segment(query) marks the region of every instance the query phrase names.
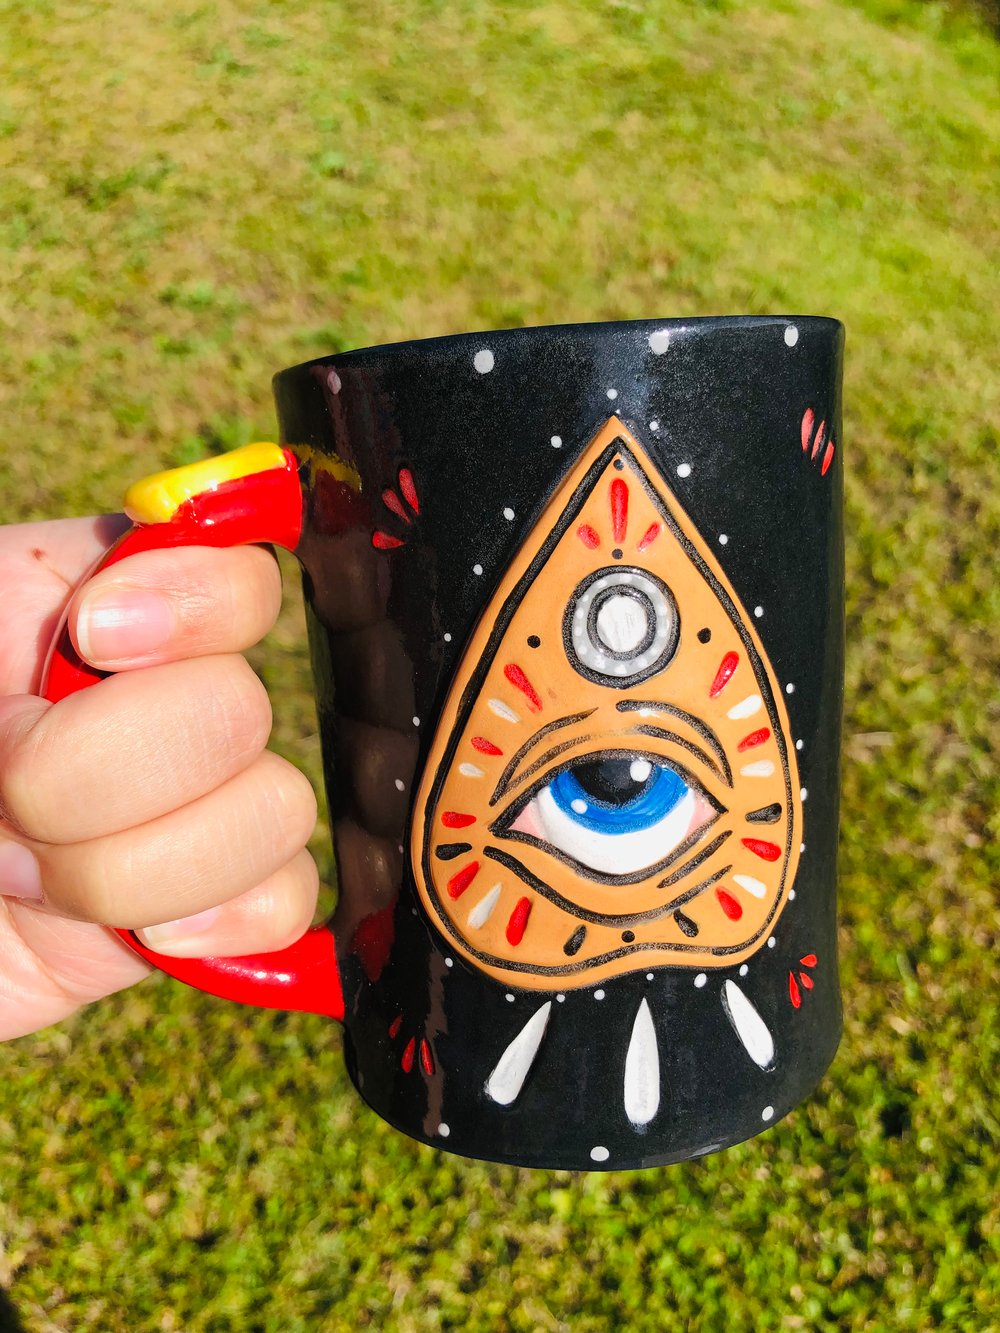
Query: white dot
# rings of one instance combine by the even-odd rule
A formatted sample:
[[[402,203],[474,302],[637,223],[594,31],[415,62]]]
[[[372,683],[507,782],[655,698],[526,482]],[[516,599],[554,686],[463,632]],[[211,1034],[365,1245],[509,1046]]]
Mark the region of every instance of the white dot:
[[[729,539],[727,534],[720,534],[718,538],[720,545],[726,545]]]
[[[513,994],[507,993],[505,999],[509,1002],[514,1003],[515,997]]]
[[[655,431],[659,429],[659,420],[653,420],[649,422],[649,428]]]
[[[749,969],[747,964],[742,964],[739,970],[739,975],[743,977],[748,976]]]
[[[445,963],[446,967],[451,968],[454,966],[454,959],[450,957],[445,957]]]
[[[802,801],[806,800],[808,796],[808,790],[803,786],[800,790],[800,797]]]
[[[762,1109],[761,1116],[762,1120],[769,1121],[773,1118],[774,1112],[774,1108],[769,1105]]]
[[[509,507],[505,507],[503,511],[503,515],[506,520],[511,521],[515,516],[513,509]]]
[[[474,366],[477,372],[481,374],[489,373],[494,367],[495,362],[494,355],[490,349],[482,349],[474,355]]]
[[[557,1002],[561,1003],[565,1002],[566,997],[564,993],[557,993],[556,998]]]
[[[767,944],[768,948],[774,948],[776,945],[776,939],[773,935],[768,939]]]
[[[633,760],[630,765],[630,778],[635,782],[645,782],[652,770],[652,765],[649,761],[643,760]]]
[[[795,743],[795,747],[797,751],[801,751],[803,747],[803,742],[801,739],[797,739]]]
[[[605,999],[605,992],[603,989],[599,989],[594,992],[594,999],[599,1001]]]
[[[754,609],[754,616],[757,618],[761,618],[763,615],[763,607],[758,605]]]
[[[587,803],[583,800],[578,798],[571,801],[571,809],[578,814],[585,814],[588,808]]]
[[[618,395],[618,390],[611,388],[607,390],[607,397],[611,400],[616,399]]]
[[[590,1156],[593,1161],[602,1162],[608,1160],[610,1155],[609,1151],[606,1147],[598,1145],[591,1150]]]
[[[707,974],[702,972],[696,975],[694,979],[694,983],[695,987],[700,989],[706,985],[707,981]]]
[[[452,635],[446,632],[443,636],[444,642],[449,643],[452,641]]]
[[[560,436],[554,434],[551,438],[551,443],[552,447],[556,448],[560,448],[562,444],[562,440]]]
[[[397,778],[394,783],[397,790],[401,792],[405,789],[405,785],[403,781]]]
[[[798,329],[793,325],[787,325],[784,331],[784,340],[787,346],[791,347],[796,345],[799,336]]]
[[[806,849],[806,845],[804,842],[800,843],[800,853],[804,853]]]
[[[646,977],[647,981],[652,981],[654,978],[654,974],[650,972],[645,975],[647,976]]]
[[[478,576],[482,575],[483,571],[483,567],[479,564],[475,564],[473,567],[473,573]]]
[[[648,340],[649,346],[654,355],[662,355],[667,349],[669,345],[669,331],[665,329],[661,329],[650,334]]]
[[[438,1131],[439,1136],[447,1138],[450,1134],[450,1128],[448,1124],[442,1122],[438,1127],[437,1133]]]
[[[415,727],[419,727],[420,723],[420,719],[417,715],[412,718],[412,723]]]
[[[790,889],[788,894],[789,900],[794,900],[796,897],[796,892],[794,889]]]
[[[790,695],[794,693],[795,687],[793,683],[788,683],[785,688],[786,694]]]
[[[679,477],[684,478],[690,476],[692,469],[689,463],[685,462],[678,465],[676,472]]]
[[[342,386],[341,378],[335,369],[330,369],[327,374],[327,383],[331,393],[338,394]]]

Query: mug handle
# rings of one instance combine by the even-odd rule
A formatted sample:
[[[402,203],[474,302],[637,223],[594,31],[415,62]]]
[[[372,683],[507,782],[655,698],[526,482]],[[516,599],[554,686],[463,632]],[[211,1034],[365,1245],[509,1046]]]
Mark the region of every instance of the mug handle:
[[[184,545],[223,547],[268,542],[294,553],[303,529],[303,500],[297,459],[290,451],[270,443],[256,443],[227,454],[154,475],[132,485],[125,495],[125,511],[134,524],[99,560],[87,577],[138,552]],[[275,952],[242,957],[187,959],[166,957],[146,948],[131,930],[116,928],[116,933],[136,952],[166,974],[213,995],[254,1005],[322,1014],[342,1021],[344,1001],[333,933],[327,924],[311,928],[295,944]],[[110,674],[94,670],[75,653],[64,617],[54,638],[43,673],[41,695],[54,703],[81,689],[92,686]]]

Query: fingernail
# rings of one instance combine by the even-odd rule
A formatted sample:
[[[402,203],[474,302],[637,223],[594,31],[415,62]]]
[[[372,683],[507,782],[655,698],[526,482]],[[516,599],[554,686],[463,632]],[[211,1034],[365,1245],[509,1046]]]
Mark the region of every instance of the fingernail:
[[[84,597],[77,614],[76,635],[80,651],[87,660],[95,664],[145,655],[160,648],[169,641],[174,629],[174,620],[171,608],[165,599],[154,592],[116,590]]]
[[[0,895],[36,901],[40,901],[43,896],[40,869],[36,858],[29,849],[18,843],[6,841],[0,844]]]
[[[204,937],[221,915],[221,907],[214,907],[192,915],[134,931],[139,940],[149,948],[176,956],[200,956],[206,950],[199,947],[199,942],[210,948],[210,943]]]

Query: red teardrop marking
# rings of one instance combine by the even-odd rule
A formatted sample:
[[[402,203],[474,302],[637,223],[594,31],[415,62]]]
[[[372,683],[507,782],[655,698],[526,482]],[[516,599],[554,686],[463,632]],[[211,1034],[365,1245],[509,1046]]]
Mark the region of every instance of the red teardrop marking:
[[[731,651],[724,656],[721,662],[709,691],[710,699],[718,696],[729,682],[737,667],[739,660],[737,652]]]
[[[811,408],[807,408],[802,418],[801,427],[801,435],[802,451],[806,452],[808,449],[814,422],[814,413]]]
[[[637,545],[639,552],[644,550],[655,541],[661,531],[661,527],[659,523],[654,522],[649,526]]]
[[[464,828],[476,823],[476,816],[452,811],[446,811],[442,813],[441,820],[442,824],[448,828]]]
[[[600,546],[600,536],[590,524],[583,524],[577,530],[577,535],[581,542],[589,549],[593,550]]]
[[[516,905],[510,916],[506,930],[506,938],[513,947],[519,945],[523,938],[532,907],[531,901],[527,898],[521,898]]]
[[[624,541],[627,529],[628,513],[628,486],[621,478],[616,478],[611,482],[610,493],[610,501],[613,535],[616,544],[620,544]]]
[[[478,874],[480,867],[480,861],[473,861],[458,871],[447,883],[447,889],[449,896],[453,899],[458,899],[466,890]]]
[[[381,550],[390,550],[403,546],[404,542],[400,539],[392,536],[381,531],[374,532],[371,540],[374,548]]]
[[[415,514],[419,514],[420,510],[418,498],[412,474],[409,469],[402,468],[398,473],[399,485],[405,499]]]
[[[724,889],[716,888],[716,894],[717,898],[726,916],[731,920],[739,920],[743,914],[743,907],[737,900]]]
[[[474,736],[470,742],[474,749],[485,754],[495,756],[502,756],[503,751],[493,743],[484,737]]]
[[[812,990],[814,987],[814,980],[806,973],[803,972],[799,974],[799,979],[804,987],[808,990]]]
[[[389,1029],[389,1036],[394,1039],[399,1033],[403,1020],[402,1014],[400,1013],[392,1023]]]
[[[408,524],[412,522],[404,507],[403,504],[392,490],[387,489],[382,492],[382,499],[387,508]]]
[[[815,967],[817,963],[817,955],[810,953],[799,959],[801,964],[808,967]]]
[[[833,460],[835,449],[834,441],[831,439],[827,446],[821,467],[821,476],[825,476]]]
[[[403,1053],[401,1060],[401,1065],[404,1072],[408,1073],[413,1069],[416,1044],[416,1039],[411,1037]]]
[[[781,855],[781,848],[776,844],[762,840],[750,838],[745,838],[740,841],[749,850],[762,859],[771,862],[778,860]]]
[[[810,456],[810,461],[815,459],[825,439],[826,431],[826,424],[825,420],[821,422],[816,434]]]
[[[434,1071],[434,1063],[430,1047],[426,1039],[422,1039],[420,1043],[420,1061],[423,1071],[428,1077],[433,1075]]]
[[[524,695],[533,711],[541,711],[543,705],[540,697],[521,667],[513,663],[508,663],[504,668],[504,677]]]
[[[765,742],[770,737],[771,733],[769,729],[765,727],[753,732],[749,734],[740,741],[737,747],[738,751],[742,752],[755,747]]]
[[[789,971],[788,978],[789,995],[792,1004],[797,1010],[801,1005],[801,993],[793,973]]]

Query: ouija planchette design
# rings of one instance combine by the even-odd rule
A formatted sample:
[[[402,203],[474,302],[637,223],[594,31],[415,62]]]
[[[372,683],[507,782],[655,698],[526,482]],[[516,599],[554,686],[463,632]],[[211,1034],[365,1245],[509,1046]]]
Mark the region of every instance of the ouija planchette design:
[[[471,964],[508,986],[559,992],[650,967],[731,968],[763,945],[793,886],[801,839],[801,794],[782,692],[760,638],[720,565],[637,438],[612,416],[573,465],[515,556],[465,648],[434,735],[414,809],[410,851],[419,895],[432,920]]]

